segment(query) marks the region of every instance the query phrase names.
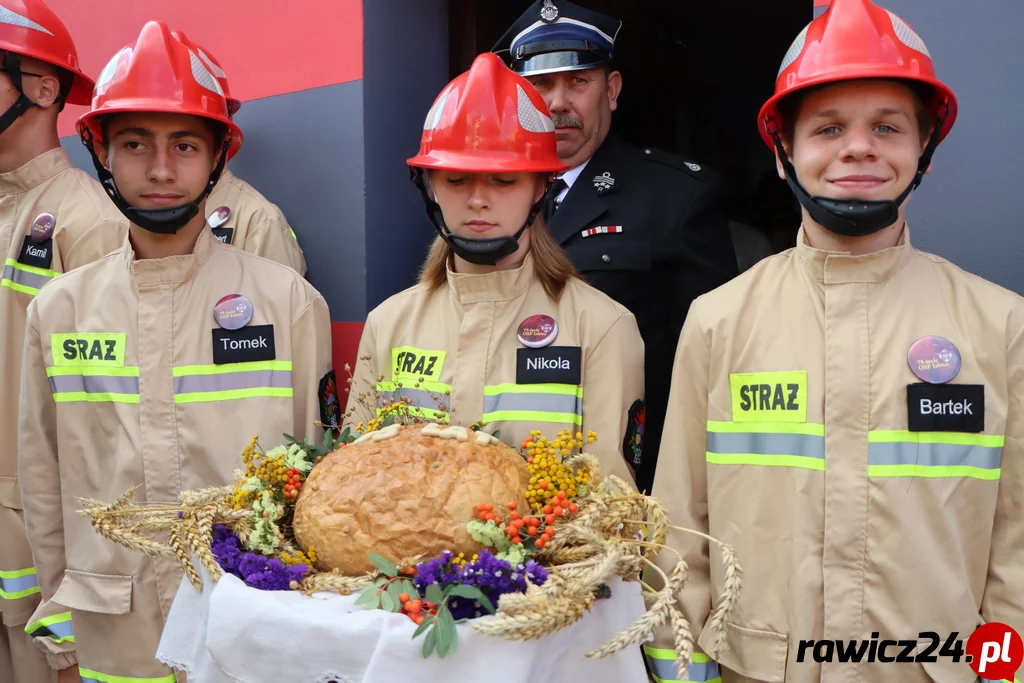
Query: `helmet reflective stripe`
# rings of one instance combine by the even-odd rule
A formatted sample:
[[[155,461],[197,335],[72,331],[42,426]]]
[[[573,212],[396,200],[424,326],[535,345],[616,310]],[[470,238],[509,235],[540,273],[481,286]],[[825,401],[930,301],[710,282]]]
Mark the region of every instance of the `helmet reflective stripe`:
[[[220,68],[206,55],[202,49],[197,48],[198,55],[204,62],[208,68],[217,79],[226,78],[225,72]]]
[[[446,102],[451,93],[456,90],[453,86],[449,86],[439,97],[437,101],[428,113],[424,125],[424,130],[434,130],[439,124],[441,120]]]
[[[36,30],[52,36],[53,34],[44,27],[37,23],[0,5],[0,24],[6,24]]]
[[[892,22],[893,28],[898,39],[905,45],[930,57],[930,55],[923,41],[914,30],[895,14],[890,11],[886,10]]]
[[[126,52],[130,53],[132,48],[126,47],[116,53],[99,74],[95,86],[95,91],[110,82],[115,74],[122,55]]]
[[[219,83],[210,71],[194,52],[189,49],[189,53],[191,60],[191,69],[193,77],[199,85],[220,95],[223,96],[224,94]]]
[[[517,84],[518,100],[518,119],[520,124],[525,130],[535,133],[550,133],[555,131],[554,123],[551,119],[538,110],[522,87]]]
[[[801,53],[804,47],[810,24],[807,24],[791,45],[783,59],[779,70],[777,74],[777,78],[781,75],[783,71],[793,63]]]

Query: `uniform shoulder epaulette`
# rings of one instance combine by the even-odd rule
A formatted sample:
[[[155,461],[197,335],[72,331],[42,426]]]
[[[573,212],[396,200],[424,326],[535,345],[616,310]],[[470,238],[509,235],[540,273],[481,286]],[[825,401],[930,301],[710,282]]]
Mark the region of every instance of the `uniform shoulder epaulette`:
[[[682,156],[652,147],[647,147],[642,149],[642,155],[646,160],[675,168],[684,172],[700,180],[704,180],[711,175],[711,169],[703,165],[689,160]]]

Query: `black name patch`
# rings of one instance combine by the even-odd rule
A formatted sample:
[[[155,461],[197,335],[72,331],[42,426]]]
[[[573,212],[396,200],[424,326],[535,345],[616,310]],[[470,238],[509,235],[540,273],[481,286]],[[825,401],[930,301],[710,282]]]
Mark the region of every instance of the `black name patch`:
[[[214,364],[223,364],[245,362],[268,361],[276,359],[274,332],[274,325],[259,325],[239,329],[235,331],[217,328],[212,330],[213,338],[213,356]]]
[[[918,432],[945,431],[979,433],[984,431],[984,385],[914,383],[907,386],[908,414],[908,431]]]
[[[226,244],[231,244],[233,236],[234,228],[230,227],[211,228],[214,237],[220,242]]]
[[[25,265],[46,269],[51,268],[53,250],[52,249],[52,237],[46,240],[38,243],[33,241],[30,237],[25,236],[22,248],[18,258],[18,263]]]
[[[517,365],[516,384],[524,384],[557,383],[579,385],[581,378],[582,352],[579,346],[549,346],[540,349],[522,348],[517,350]]]

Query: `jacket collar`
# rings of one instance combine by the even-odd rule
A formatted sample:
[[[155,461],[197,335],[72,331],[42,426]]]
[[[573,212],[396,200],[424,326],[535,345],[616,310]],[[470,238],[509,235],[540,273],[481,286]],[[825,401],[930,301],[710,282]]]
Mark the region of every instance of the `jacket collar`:
[[[51,177],[72,166],[65,148],[59,147],[41,154],[19,168],[6,173],[0,174],[0,194],[16,194],[33,189]]]
[[[508,270],[498,270],[484,274],[471,274],[457,273],[453,271],[451,261],[448,262],[447,281],[452,294],[459,303],[468,304],[511,300],[521,295],[529,289],[534,280],[534,264],[532,253],[528,252],[520,267]]]
[[[805,230],[802,225],[798,233],[795,251],[796,257],[812,275],[816,280],[825,284],[875,283],[887,280],[904,267],[913,254],[909,226],[905,225],[900,241],[896,246],[868,254],[856,256],[846,252],[830,252],[813,248],[807,243]]]
[[[215,249],[221,246],[210,229],[202,229],[191,254],[175,256],[159,259],[150,259],[136,260],[135,253],[130,241],[130,232],[126,235],[122,250],[123,264],[139,286],[167,283],[175,283],[187,281],[208,261]]]

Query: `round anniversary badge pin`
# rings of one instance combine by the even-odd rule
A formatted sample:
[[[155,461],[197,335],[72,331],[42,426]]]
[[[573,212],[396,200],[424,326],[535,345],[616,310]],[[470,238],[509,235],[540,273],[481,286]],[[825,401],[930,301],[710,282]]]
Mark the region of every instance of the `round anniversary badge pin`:
[[[210,228],[218,228],[228,221],[231,215],[231,209],[226,206],[221,206],[213,211],[208,218],[207,222]]]
[[[908,362],[913,373],[922,381],[933,384],[941,384],[949,381],[956,377],[961,368],[961,356],[955,345],[947,339],[939,336],[927,336],[919,339],[910,347],[908,354]]]
[[[30,235],[31,239],[37,243],[44,242],[52,236],[56,225],[55,216],[51,213],[45,212],[38,215],[33,222]]]
[[[214,317],[219,326],[228,330],[238,330],[250,323],[254,313],[254,307],[250,300],[240,294],[231,294],[220,299],[214,309]]]
[[[540,314],[529,317],[522,322],[518,329],[517,337],[522,344],[531,348],[540,348],[551,344],[558,335],[558,323],[550,316]]]

